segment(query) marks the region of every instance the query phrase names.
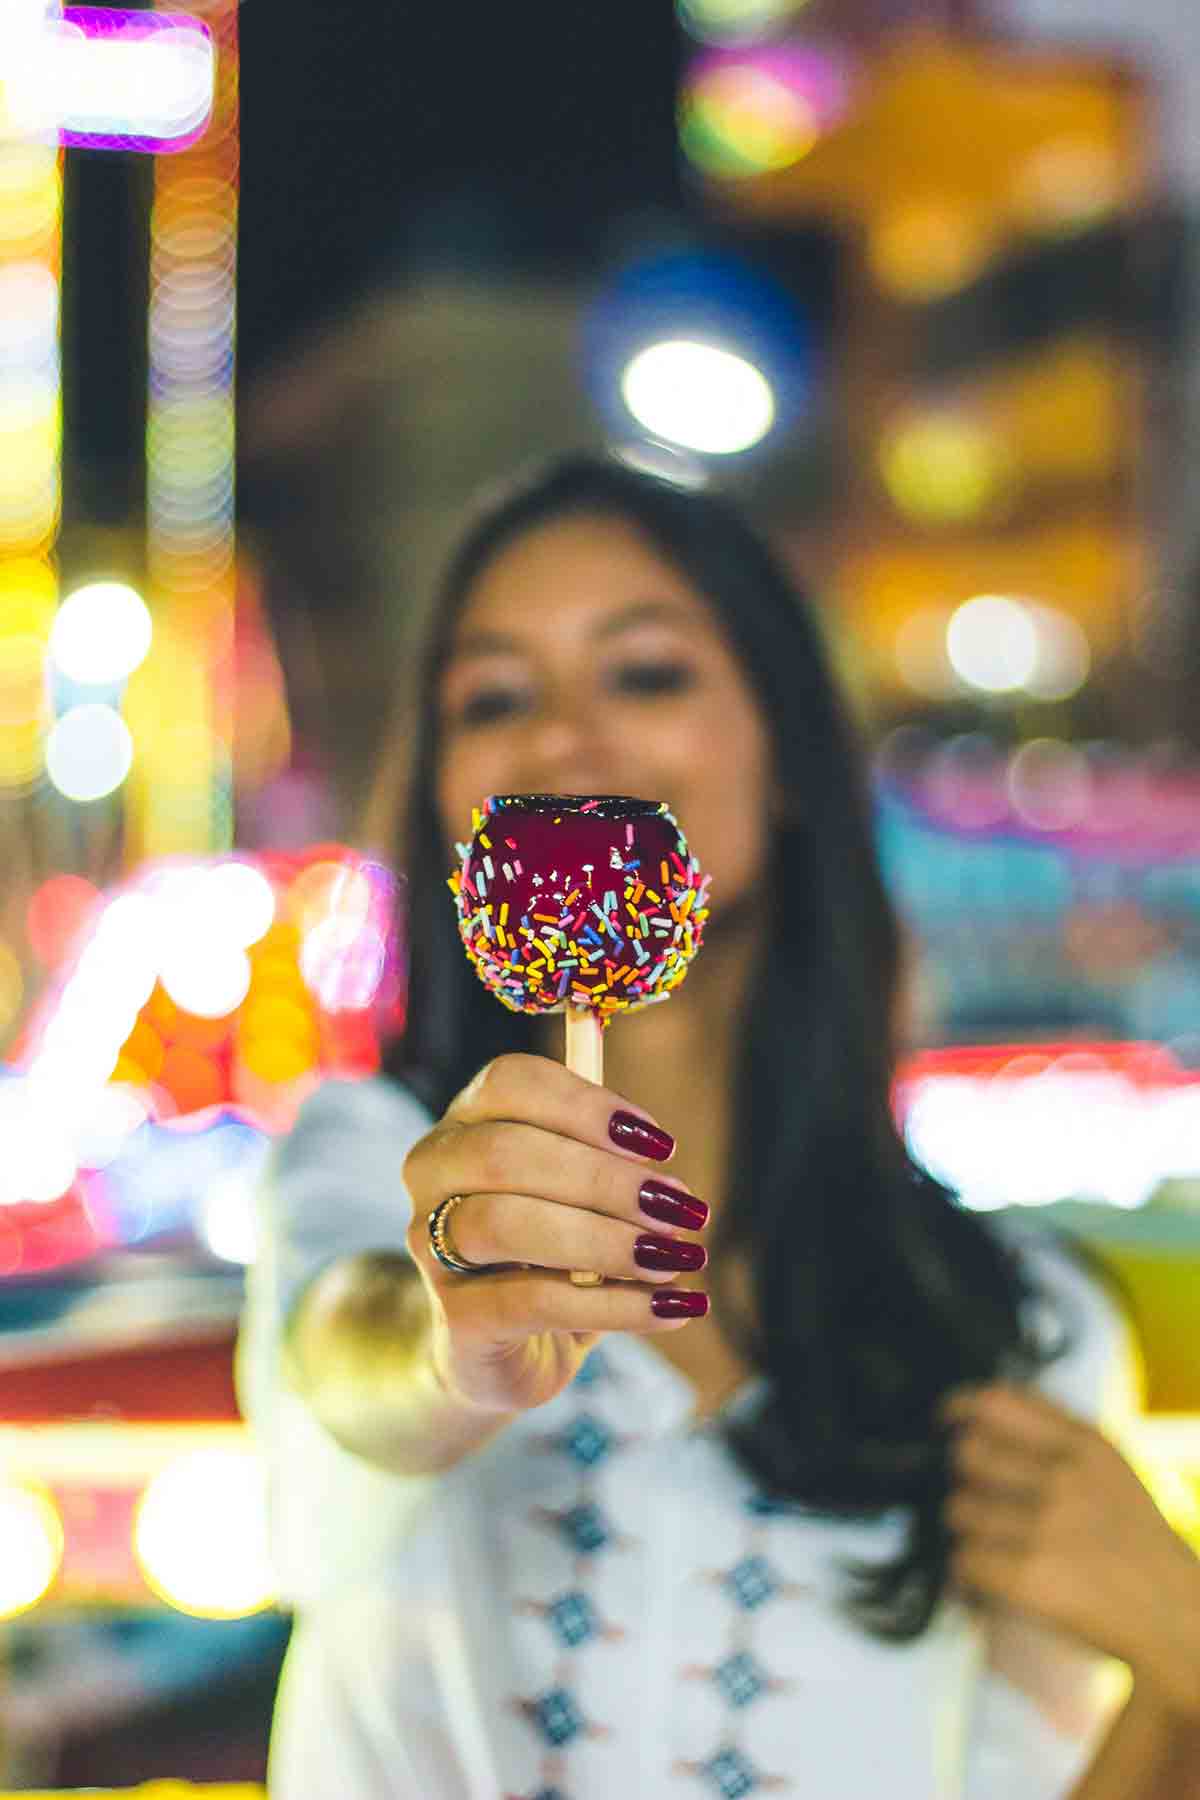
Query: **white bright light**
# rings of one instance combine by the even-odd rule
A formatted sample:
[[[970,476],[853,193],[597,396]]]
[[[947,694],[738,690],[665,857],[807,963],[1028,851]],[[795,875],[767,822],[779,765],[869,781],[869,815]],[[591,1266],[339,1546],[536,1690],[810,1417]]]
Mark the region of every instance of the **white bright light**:
[[[250,1449],[203,1449],[177,1458],[149,1481],[137,1508],[133,1538],[135,1554],[148,1584],[174,1608],[197,1617],[236,1618],[258,1612],[271,1603],[276,1587],[268,1553],[265,1473],[260,1460]]]
[[[261,1172],[261,1159],[251,1159],[250,1167],[240,1167],[216,1179],[209,1188],[202,1203],[199,1220],[200,1232],[209,1249],[224,1261],[247,1266],[254,1262],[257,1246],[255,1223],[255,1199]]]
[[[1038,699],[1053,700],[1069,698],[1082,687],[1090,672],[1091,654],[1087,636],[1075,620],[1058,609],[1034,604],[1028,609],[1033,617],[1038,638],[1037,665],[1027,686]]]
[[[192,27],[101,38],[90,37],[68,23],[48,37],[45,52],[38,60],[36,79],[48,85],[40,104],[42,113],[72,132],[157,137],[168,140],[187,135],[203,122],[213,105],[214,61],[212,40]]]
[[[33,1080],[17,1078],[0,1084],[0,1138],[5,1150],[0,1162],[0,1205],[51,1203],[69,1190],[77,1172],[70,1141],[53,1092]]]
[[[922,1081],[905,1120],[905,1137],[916,1159],[959,1192],[972,1210],[988,1210],[1011,1205],[1043,1205],[1066,1199],[1098,1200],[1126,1210],[1143,1205],[1162,1181],[1200,1175],[1200,1095],[1193,1089],[1145,1093],[1118,1071],[1054,1065],[1041,1074],[1021,1077],[940,1076]]]
[[[386,966],[387,946],[381,934],[369,926],[357,928],[333,916],[310,930],[302,942],[299,964],[305,981],[326,1012],[362,1009],[370,1005],[377,991]]]
[[[0,271],[0,366],[18,369],[53,361],[57,354],[59,297],[58,283],[52,271],[40,263],[32,261],[10,264]]]
[[[239,1006],[249,990],[253,971],[244,950],[218,938],[210,938],[186,949],[181,946],[166,955],[159,971],[162,985],[171,999],[184,1011],[206,1018],[222,1018]]]
[[[51,659],[65,677],[82,685],[106,685],[122,681],[143,662],[151,646],[153,627],[150,613],[141,597],[127,584],[103,581],[80,588],[63,603],[54,620],[50,641]]]
[[[214,930],[238,947],[247,948],[260,940],[272,924],[276,910],[275,892],[270,882],[260,871],[249,864],[237,861],[227,861],[211,869],[205,877],[204,896],[211,915]]]
[[[106,1004],[132,1009],[133,1018],[149,998],[157,978],[163,935],[159,913],[146,895],[133,892],[120,895],[105,908],[73,979],[106,996]]]
[[[958,676],[970,686],[987,692],[1004,693],[1027,687],[1038,665],[1038,632],[1033,616],[1020,601],[998,595],[980,595],[958,606],[947,626],[947,653]]]
[[[10,1618],[29,1609],[40,1600],[54,1580],[63,1558],[64,1534],[60,1517],[50,1492],[39,1485],[9,1482],[0,1487],[0,1618]]]
[[[145,1123],[150,1113],[149,1101],[143,1093],[125,1082],[103,1086],[86,1107],[82,1108],[75,1126],[73,1152],[81,1168],[104,1169],[121,1153],[132,1133]]]
[[[707,344],[681,340],[654,343],[634,357],[626,369],[621,383],[624,401],[639,424],[658,439],[706,454],[727,455],[745,451],[763,439],[772,427],[776,414],[774,395],[765,375],[745,358]]]
[[[47,773],[55,788],[71,801],[86,802],[97,800],[115,791],[125,780],[132,765],[133,745],[127,725],[113,708],[99,703],[90,703],[71,708],[57,721],[47,740],[45,754]]]

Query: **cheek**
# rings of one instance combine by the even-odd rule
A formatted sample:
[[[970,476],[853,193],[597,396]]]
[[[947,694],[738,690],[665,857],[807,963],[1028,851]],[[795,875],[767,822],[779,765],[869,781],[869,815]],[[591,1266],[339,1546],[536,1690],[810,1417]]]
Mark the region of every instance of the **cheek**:
[[[470,836],[472,812],[490,792],[497,790],[495,758],[483,757],[462,742],[451,742],[443,749],[438,786],[438,804],[444,832],[449,843]]]
[[[769,858],[771,770],[774,762],[758,716],[725,710],[718,719],[709,719],[690,744],[686,771],[680,766],[680,820],[697,853],[727,894],[739,892],[760,876]],[[686,793],[687,811],[682,810]]]

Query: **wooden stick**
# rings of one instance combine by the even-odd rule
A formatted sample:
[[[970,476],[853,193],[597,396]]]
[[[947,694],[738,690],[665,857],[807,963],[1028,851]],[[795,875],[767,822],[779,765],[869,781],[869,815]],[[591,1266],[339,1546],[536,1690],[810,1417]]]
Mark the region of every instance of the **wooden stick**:
[[[589,1009],[568,1005],[566,1009],[565,1060],[569,1070],[598,1085],[603,1083],[603,1028],[598,1017]],[[604,1278],[600,1272],[588,1270],[571,1270],[570,1275],[571,1283],[581,1286],[600,1285]]]

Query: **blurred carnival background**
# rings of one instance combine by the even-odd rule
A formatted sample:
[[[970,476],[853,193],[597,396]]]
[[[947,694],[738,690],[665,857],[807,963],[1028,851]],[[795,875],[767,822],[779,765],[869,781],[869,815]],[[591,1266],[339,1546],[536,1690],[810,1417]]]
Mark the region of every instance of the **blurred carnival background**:
[[[1036,1206],[1072,1224],[1125,1282],[1143,1340],[1147,1408],[1129,1448],[1172,1519],[1200,1545],[1200,1024],[1200,15],[1170,0],[652,0],[378,8],[208,0],[129,7],[4,0],[0,36],[0,1787],[19,1792],[180,1780],[246,1793],[262,1778],[271,1695],[287,1636],[263,1547],[261,1478],[238,1419],[231,1358],[244,1269],[255,1256],[249,1201],[271,1143],[317,1081],[369,1072],[405,1015],[404,880],[389,851],[406,731],[391,705],[412,619],[464,503],[481,481],[555,448],[600,444],[679,483],[725,486],[756,511],[813,594],[874,752],[879,846],[912,946],[906,1061],[896,1100],[914,1151],[979,1207]]]

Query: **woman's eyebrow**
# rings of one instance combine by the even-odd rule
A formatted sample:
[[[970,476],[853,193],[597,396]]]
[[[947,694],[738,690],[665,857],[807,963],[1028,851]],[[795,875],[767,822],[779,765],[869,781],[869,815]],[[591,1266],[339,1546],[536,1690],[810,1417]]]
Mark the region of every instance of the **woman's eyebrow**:
[[[599,641],[641,624],[662,623],[685,626],[690,623],[686,609],[677,602],[663,598],[649,598],[637,601],[606,616],[593,628],[591,636]],[[501,654],[521,654],[526,647],[521,638],[490,630],[472,630],[455,639],[450,649],[450,659],[456,661]]]

